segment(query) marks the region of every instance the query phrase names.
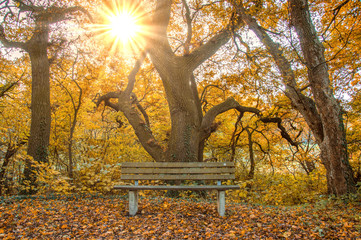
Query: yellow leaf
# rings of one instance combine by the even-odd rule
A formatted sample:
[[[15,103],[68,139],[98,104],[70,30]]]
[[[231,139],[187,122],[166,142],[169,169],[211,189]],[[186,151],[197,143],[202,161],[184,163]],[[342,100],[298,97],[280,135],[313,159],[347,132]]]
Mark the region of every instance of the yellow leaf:
[[[283,236],[283,237],[287,238],[291,236],[292,233],[289,231],[288,231],[284,233]]]

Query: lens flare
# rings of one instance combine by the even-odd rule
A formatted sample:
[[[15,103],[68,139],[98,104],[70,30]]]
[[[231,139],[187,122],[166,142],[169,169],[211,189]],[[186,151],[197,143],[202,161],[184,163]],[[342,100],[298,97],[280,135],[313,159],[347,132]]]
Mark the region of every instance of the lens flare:
[[[137,25],[137,22],[135,18],[127,12],[121,12],[116,15],[112,16],[109,18],[110,22],[109,27],[110,27],[110,31],[113,36],[113,37],[118,38],[124,43],[126,43],[131,40],[134,39],[141,29],[139,25]]]
[[[145,43],[146,23],[144,10],[138,1],[127,1],[114,1],[104,7],[101,15],[103,24],[94,25],[94,30],[99,38],[111,44],[111,51],[133,52],[137,52],[144,47]]]

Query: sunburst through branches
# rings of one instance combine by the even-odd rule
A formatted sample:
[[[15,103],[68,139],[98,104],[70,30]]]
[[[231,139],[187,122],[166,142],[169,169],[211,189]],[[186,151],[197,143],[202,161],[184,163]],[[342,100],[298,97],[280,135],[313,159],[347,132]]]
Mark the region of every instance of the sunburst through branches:
[[[134,52],[138,52],[139,50],[144,48],[147,29],[146,24],[146,14],[139,1],[125,0],[113,0],[104,5],[102,12],[102,24],[98,24],[94,26],[94,30],[97,34],[99,38],[103,39],[111,44],[111,51]]]

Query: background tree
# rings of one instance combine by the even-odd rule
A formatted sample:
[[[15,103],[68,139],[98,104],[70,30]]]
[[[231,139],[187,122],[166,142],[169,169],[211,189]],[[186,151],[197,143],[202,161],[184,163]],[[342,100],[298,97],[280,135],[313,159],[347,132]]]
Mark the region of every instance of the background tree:
[[[32,75],[31,123],[30,132],[28,143],[28,155],[32,157],[37,162],[47,162],[51,119],[50,94],[50,63],[47,52],[50,45],[49,39],[50,29],[50,25],[56,23],[66,20],[69,15],[75,14],[80,11],[86,13],[85,9],[81,7],[71,7],[61,6],[57,3],[49,4],[49,6],[38,6],[30,1],[26,1],[14,0],[15,6],[9,1],[2,1],[2,10],[6,10],[3,20],[5,27],[10,28],[16,21],[25,22],[33,21],[35,26],[34,29],[24,29],[25,32],[19,38],[13,31],[8,35],[13,35],[14,41],[10,41],[6,36],[4,27],[0,24],[0,40],[5,47],[10,48],[20,48],[29,54],[31,63]],[[37,177],[34,173],[34,163],[29,159],[26,164],[24,172],[24,180],[28,182],[32,187],[35,183]],[[29,193],[35,192],[30,186]],[[17,11],[17,16],[13,12]]]
[[[300,52],[298,56],[302,56],[302,64],[306,67],[307,75],[307,86],[301,87],[293,70],[290,61],[285,57],[279,44],[272,39],[264,27],[260,26],[255,18],[250,15],[242,4],[237,5],[237,10],[244,21],[264,45],[272,56],[281,74],[286,95],[291,101],[292,105],[301,113],[311,130],[319,146],[321,152],[320,157],[327,171],[328,188],[330,193],[339,195],[355,191],[355,183],[347,152],[347,145],[344,125],[343,120],[343,111],[339,103],[334,96],[333,91],[330,85],[330,79],[327,64],[324,53],[324,47],[320,41],[315,28],[312,22],[308,1],[302,0],[292,0],[288,2],[291,19],[289,21],[296,31],[298,38]],[[311,90],[311,97],[307,96],[302,92],[308,88]]]
[[[0,90],[1,88],[0,103],[0,119],[1,123],[0,128],[0,195],[7,193],[13,192],[14,179],[11,175],[8,170],[11,166],[14,158],[27,142],[26,126],[28,123],[28,118],[20,115],[19,113],[28,113],[28,106],[25,99],[29,96],[25,93],[27,89],[27,80],[29,76],[29,70],[26,65],[22,63],[25,59],[21,58],[16,60],[9,60],[4,57],[1,58],[0,75],[1,83]],[[22,90],[19,90],[21,85]]]

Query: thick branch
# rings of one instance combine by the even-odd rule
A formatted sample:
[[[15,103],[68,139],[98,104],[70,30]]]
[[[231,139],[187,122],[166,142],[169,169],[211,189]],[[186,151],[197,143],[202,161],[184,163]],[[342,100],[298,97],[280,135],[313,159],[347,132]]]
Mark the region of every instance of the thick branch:
[[[316,30],[312,23],[311,18],[308,7],[308,2],[305,0],[291,0],[290,3],[291,17],[291,21],[296,30],[304,57],[306,64],[308,73],[308,77],[315,99],[332,98],[333,93],[330,87],[329,75],[328,74],[328,69],[324,55],[324,47],[318,38]]]
[[[44,10],[44,8],[42,7],[27,4],[20,0],[14,0],[14,2],[19,4],[18,8],[19,8],[20,11],[25,12],[39,12]]]
[[[96,101],[96,106],[98,106],[104,101],[105,106],[108,106],[112,108],[117,111],[119,111],[119,107],[118,104],[116,104],[109,101],[112,99],[120,98],[119,97],[121,93],[122,92],[110,92],[104,95],[99,97]]]
[[[189,66],[190,68],[194,70],[195,69],[201,64],[208,59],[219,50],[220,46],[221,47],[228,42],[232,35],[232,31],[228,29],[225,29],[213,37],[205,44],[197,48],[190,54],[186,56],[188,60]]]
[[[141,106],[134,93],[131,93],[132,88],[134,87],[135,75],[138,71],[140,67],[141,62],[145,59],[145,53],[142,55],[143,60],[138,61],[129,78],[130,81],[134,81],[129,84],[126,90],[130,93],[120,92],[111,92],[99,97],[97,100],[96,104],[98,107],[100,103],[104,101],[105,105],[110,107],[117,111],[121,111],[125,116],[133,128],[140,142],[146,151],[157,161],[164,161],[164,152],[162,148],[158,143],[152,133],[150,126],[149,118],[143,107]],[[109,101],[116,98],[119,100],[116,104]]]
[[[170,0],[158,0],[157,3],[155,11],[153,20],[153,24],[155,28],[157,34],[159,34],[163,37],[167,36],[166,35],[167,29],[170,19],[171,9],[172,1]]]
[[[146,151],[157,161],[164,161],[164,153],[162,148],[157,141],[151,131],[149,125],[144,121],[149,121],[145,112],[142,112],[143,108],[139,108],[139,105],[136,109],[131,101],[126,95],[122,94],[121,95],[118,100],[119,109],[125,116],[131,125],[135,132],[140,142]],[[141,111],[145,120],[143,120],[137,108]]]
[[[234,109],[235,109],[241,113],[249,112],[252,113],[259,115],[261,111],[255,108],[241,106],[233,97],[229,98],[225,101],[224,102],[213,107],[204,115],[201,126],[201,130],[204,138],[208,137],[211,132],[210,131],[213,122],[218,115],[229,110]]]
[[[141,112],[143,116],[145,121],[149,128],[150,130],[150,124],[149,117],[145,110],[141,105],[135,94],[133,93],[131,96],[133,102],[137,107],[140,112]]]
[[[93,22],[93,19],[90,13],[84,8],[80,6],[73,6],[75,7],[64,8],[50,7],[50,8],[46,10],[46,12],[41,14],[42,19],[43,18],[46,18],[49,22],[50,23],[54,23],[62,21],[66,19],[67,14],[72,14],[76,12],[81,12],[86,15],[89,19],[89,20]]]
[[[148,116],[137,100],[134,94],[131,98],[122,92],[110,92],[98,98],[96,104],[97,106],[104,101],[105,105],[110,107],[117,111],[121,111],[123,113],[134,130],[137,137],[144,148],[156,161],[164,161],[164,153],[162,147],[158,143],[154,137],[150,129]],[[110,100],[115,98],[119,99],[117,104],[110,102]],[[142,118],[139,111],[143,114],[144,120]]]
[[[170,19],[172,0],[158,0],[155,11],[153,17],[151,33],[150,38],[154,43],[149,44],[150,50],[152,52],[162,52],[167,55],[174,56],[173,52],[168,41],[167,34],[167,29]],[[164,56],[160,56],[161,58]]]
[[[240,28],[240,27],[242,23],[241,19],[236,15],[238,14],[232,14],[232,16],[228,25],[221,31],[213,37],[205,44],[201,46],[194,50],[191,54],[186,57],[190,59],[189,64],[191,65],[189,66],[191,69],[195,69],[201,64],[208,59],[219,50],[220,47],[227,43],[232,36],[234,32],[235,31]]]

